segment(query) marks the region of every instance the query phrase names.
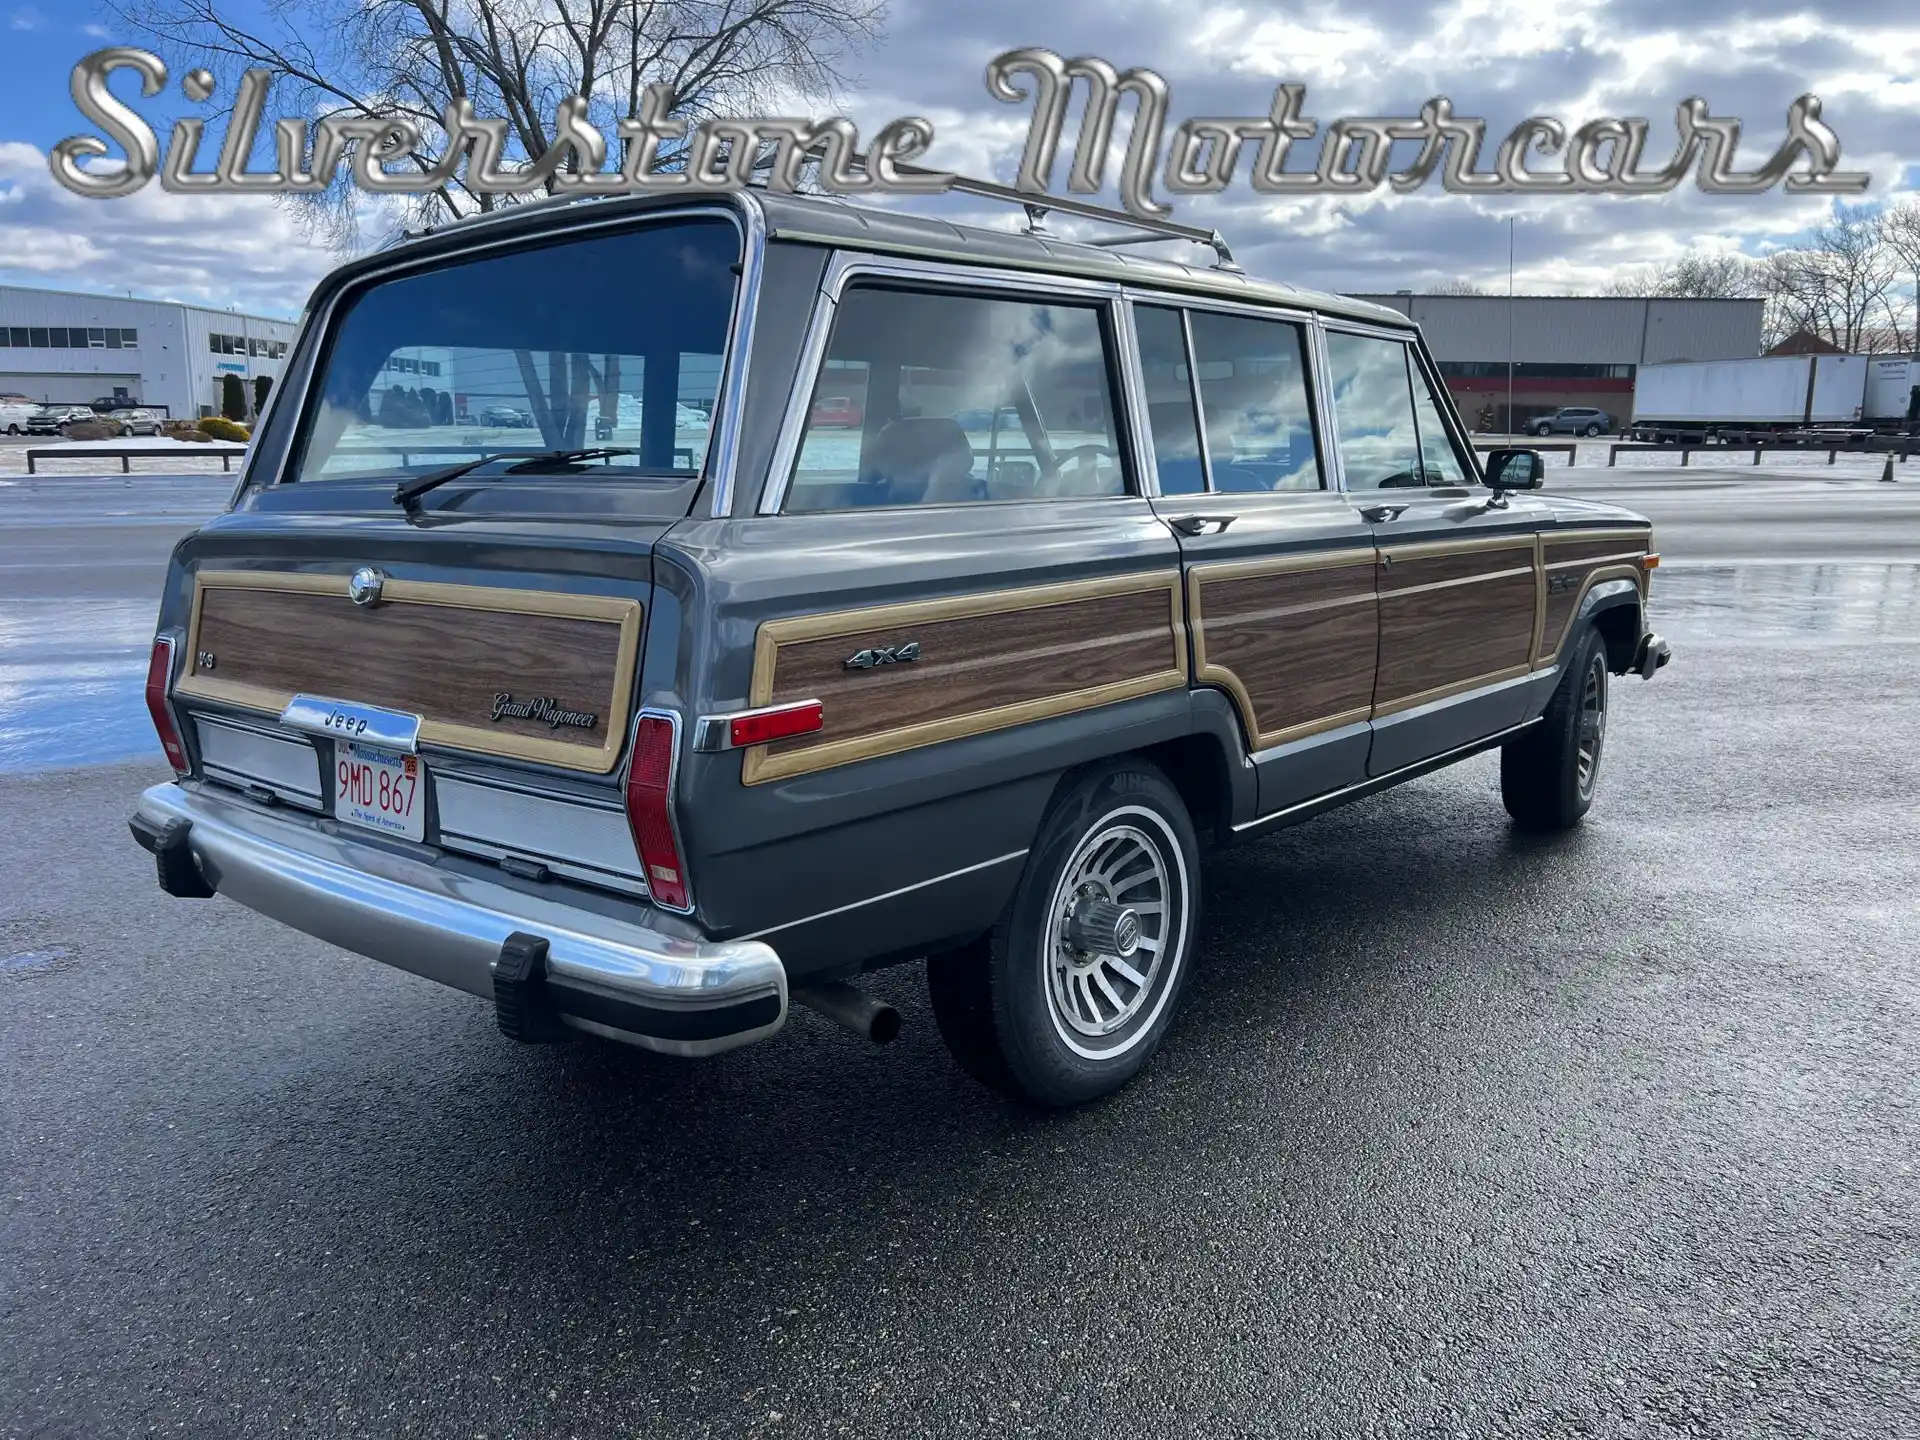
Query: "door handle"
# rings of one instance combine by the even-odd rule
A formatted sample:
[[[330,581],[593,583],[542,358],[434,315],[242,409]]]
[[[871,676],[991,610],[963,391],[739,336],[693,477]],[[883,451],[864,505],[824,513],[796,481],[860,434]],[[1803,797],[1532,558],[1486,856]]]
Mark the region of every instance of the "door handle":
[[[1385,523],[1396,519],[1409,507],[1405,505],[1377,504],[1360,507],[1359,512],[1363,519],[1371,523]]]
[[[1168,520],[1170,527],[1183,536],[1193,537],[1224,532],[1236,517],[1232,515],[1187,515]]]

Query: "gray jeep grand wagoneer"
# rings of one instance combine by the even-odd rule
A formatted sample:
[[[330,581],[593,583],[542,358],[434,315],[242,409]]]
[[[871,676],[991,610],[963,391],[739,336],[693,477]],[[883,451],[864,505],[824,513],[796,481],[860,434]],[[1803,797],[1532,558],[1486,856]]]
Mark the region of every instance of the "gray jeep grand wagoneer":
[[[1655,673],[1669,650],[1646,626],[1650,526],[1628,511],[1539,495],[1539,456],[1515,450],[1477,461],[1416,331],[1391,310],[1247,278],[1225,254],[1209,269],[1060,240],[756,193],[531,205],[415,239],[343,267],[320,287],[231,509],[181,542],[170,563],[146,695],[177,781],[147,791],[131,824],[172,895],[223,895],[320,938],[490,1000],[507,1035],[535,1042],[584,1031],[680,1055],[710,1054],[772,1035],[796,1001],[883,1040],[898,1017],[847,982],[876,967],[926,957],[934,1015],[958,1062],[980,1079],[1054,1106],[1112,1091],[1153,1054],[1197,957],[1202,837],[1223,841],[1291,822],[1497,745],[1505,807],[1525,827],[1571,827],[1594,798],[1613,675]]]

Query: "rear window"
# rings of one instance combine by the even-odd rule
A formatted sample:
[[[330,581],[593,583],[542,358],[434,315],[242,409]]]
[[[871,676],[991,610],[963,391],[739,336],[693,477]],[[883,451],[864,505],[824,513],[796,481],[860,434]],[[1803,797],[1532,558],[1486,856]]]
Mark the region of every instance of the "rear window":
[[[494,254],[376,283],[352,298],[330,333],[289,481],[388,477],[441,467],[491,453],[608,447],[633,451],[595,464],[591,473],[684,481],[701,471],[711,433],[732,309],[741,241],[734,224],[718,217],[674,221],[616,234]]]

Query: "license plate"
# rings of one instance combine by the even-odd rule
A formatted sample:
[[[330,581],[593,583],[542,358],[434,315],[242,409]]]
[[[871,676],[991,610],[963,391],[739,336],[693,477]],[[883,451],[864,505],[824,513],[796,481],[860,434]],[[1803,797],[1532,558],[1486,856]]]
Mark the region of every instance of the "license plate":
[[[425,770],[416,756],[354,742],[337,742],[334,808],[336,818],[374,830],[418,841],[423,840],[425,811]]]

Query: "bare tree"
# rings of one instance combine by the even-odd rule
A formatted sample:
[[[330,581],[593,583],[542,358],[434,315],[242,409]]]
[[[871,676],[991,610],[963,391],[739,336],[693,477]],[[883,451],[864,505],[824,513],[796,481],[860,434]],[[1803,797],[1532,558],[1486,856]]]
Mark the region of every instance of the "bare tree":
[[[1913,285],[1912,309],[1906,339],[1908,349],[1920,356],[1920,199],[1909,199],[1888,209],[1881,218],[1882,241],[1894,255]]]
[[[1484,286],[1464,278],[1457,278],[1432,285],[1425,293],[1432,296],[1480,296],[1492,293]]]
[[[1895,255],[1884,242],[1882,216],[1877,206],[1839,206],[1831,218],[1813,232],[1807,247],[1788,251],[1776,267],[1781,291],[1804,328],[1849,352],[1865,353],[1892,348],[1892,289],[1897,272]]]
[[[418,126],[423,142],[401,162],[431,173],[451,143],[441,120],[449,103],[467,100],[482,117],[503,117],[508,125],[503,163],[524,162],[548,150],[556,103],[575,94],[588,99],[588,120],[606,134],[638,112],[645,87],[664,82],[677,98],[675,117],[690,121],[833,103],[854,82],[845,67],[858,52],[878,38],[886,15],[886,0],[266,0],[263,11],[245,15],[218,0],[115,0],[117,13],[175,59],[211,69],[228,95],[241,70],[262,67],[274,77],[274,111],[318,121],[330,115],[403,118]],[[340,247],[355,244],[364,196],[341,178],[324,192],[288,197],[315,230]],[[431,222],[511,203],[508,197],[476,192],[457,177],[439,189],[407,199],[408,220]]]
[[[1764,293],[1759,263],[1737,253],[1693,251],[1665,264],[1643,268],[1614,278],[1603,291],[1610,296],[1689,298],[1758,298]]]

